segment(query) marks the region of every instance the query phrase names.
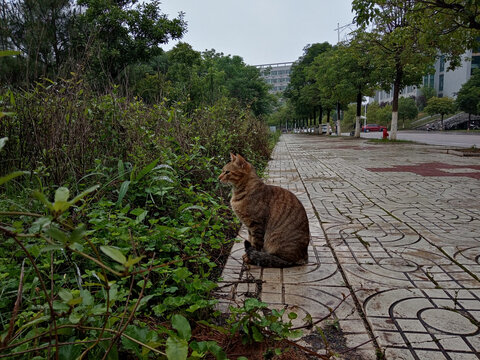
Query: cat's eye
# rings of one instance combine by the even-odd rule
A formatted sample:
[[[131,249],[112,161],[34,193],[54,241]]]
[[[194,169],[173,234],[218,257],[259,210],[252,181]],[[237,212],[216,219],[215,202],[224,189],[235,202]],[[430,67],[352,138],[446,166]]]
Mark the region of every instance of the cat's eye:
[[[230,171],[227,170],[223,173],[228,174],[229,174]]]

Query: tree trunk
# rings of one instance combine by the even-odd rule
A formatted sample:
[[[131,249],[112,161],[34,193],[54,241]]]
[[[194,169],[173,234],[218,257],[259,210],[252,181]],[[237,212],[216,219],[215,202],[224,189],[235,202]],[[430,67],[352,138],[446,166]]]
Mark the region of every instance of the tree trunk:
[[[444,121],[443,123],[444,114],[441,114],[441,129],[443,132],[444,128]]]
[[[341,103],[337,102],[337,120],[336,133],[339,137],[341,133],[340,120],[341,113],[340,104]]]
[[[362,94],[360,91],[357,95],[357,97],[356,102],[357,100],[356,113],[355,132],[355,137],[358,138],[360,137],[360,126],[361,112],[362,98]]]
[[[398,104],[399,100],[400,86],[402,82],[403,74],[403,70],[399,61],[397,61],[396,72],[394,83],[393,93],[392,110],[392,116],[390,136],[391,141],[397,139],[398,115]]]
[[[327,110],[327,130],[326,135],[330,135],[331,134],[330,123],[330,110]]]

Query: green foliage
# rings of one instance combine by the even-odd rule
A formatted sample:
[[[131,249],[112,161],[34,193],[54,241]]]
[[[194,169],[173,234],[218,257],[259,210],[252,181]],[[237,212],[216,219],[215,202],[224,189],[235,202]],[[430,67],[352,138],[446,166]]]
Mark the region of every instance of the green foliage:
[[[316,57],[330,50],[332,47],[329,43],[325,42],[308,45],[303,49],[304,53],[294,64],[292,67],[289,83],[284,95],[290,100],[296,115],[301,117],[308,116],[316,109],[323,106],[318,88],[315,84],[314,79],[308,79],[308,69],[314,61]]]
[[[417,98],[417,105],[419,109],[419,110],[423,110],[427,104],[428,100],[433,97],[437,95],[436,92],[435,88],[430,86],[422,86],[420,89],[421,93]]]
[[[428,101],[427,106],[424,110],[430,115],[440,114],[442,117],[447,114],[453,113],[455,110],[455,106],[454,101],[452,98],[446,97],[439,98],[437,97],[433,97]]]
[[[441,114],[441,125],[442,131],[444,128],[443,121],[444,115],[453,113],[455,110],[455,104],[454,99],[447,97],[437,98],[439,97],[433,97],[429,99],[429,100],[424,110],[426,112],[430,115]]]
[[[415,10],[415,2],[391,0],[354,0],[352,4],[353,10],[356,14],[356,23],[364,29],[371,23],[375,25],[368,34],[371,43],[375,44],[374,49],[377,65],[383,68],[380,83],[385,90],[393,87],[392,115],[390,138],[396,140],[397,118],[393,113],[398,112],[398,102],[401,89],[406,86],[419,84],[423,75],[430,72],[437,56],[438,51],[417,29],[421,20]]]
[[[294,338],[301,336],[302,332],[299,330],[292,330],[292,320],[297,319],[297,314],[291,311],[287,315],[288,321],[284,321],[285,309],[279,310],[274,309],[270,310],[267,309],[268,305],[254,298],[249,298],[244,301],[243,306],[238,308],[230,307],[231,315],[227,322],[230,324],[230,332],[233,334],[240,332],[242,336],[242,344],[249,344],[264,341],[265,337],[273,336],[275,338],[283,338],[287,337]]]
[[[377,104],[379,103],[373,102],[367,106],[367,122],[387,126],[391,118],[392,109],[391,105],[386,105],[382,107]]]
[[[412,120],[416,119],[416,118],[418,114],[418,108],[417,108],[415,100],[412,98],[405,98],[403,97],[399,99],[399,103],[398,116],[401,121],[402,119],[402,127],[405,128],[405,121]]]
[[[480,114],[478,107],[480,103],[480,71],[476,70],[465,84],[463,84],[461,88],[457,94],[456,103],[459,109],[469,114]]]
[[[10,134],[10,139],[0,138],[0,149],[6,160],[0,179],[0,232],[5,240],[0,243],[0,277],[1,281],[0,318],[2,353],[46,356],[57,351],[60,358],[78,357],[82,354],[98,359],[108,353],[108,359],[131,357],[143,359],[164,355],[172,359],[190,357],[201,358],[210,352],[219,360],[227,357],[214,341],[195,341],[191,329],[197,321],[210,319],[215,300],[211,295],[219,275],[217,266],[228,251],[238,225],[227,205],[230,190],[219,185],[217,177],[230,152],[241,153],[254,163],[261,174],[273,144],[267,128],[249,111],[233,100],[221,99],[211,106],[198,109],[190,114],[184,110],[183,104],[148,106],[141,101],[129,101],[115,93],[97,97],[84,82],[75,77],[57,82],[47,81],[31,91],[7,92],[2,98],[2,105],[14,115],[5,117],[0,126],[1,134]],[[25,167],[32,170],[27,177],[25,172],[16,170]]]

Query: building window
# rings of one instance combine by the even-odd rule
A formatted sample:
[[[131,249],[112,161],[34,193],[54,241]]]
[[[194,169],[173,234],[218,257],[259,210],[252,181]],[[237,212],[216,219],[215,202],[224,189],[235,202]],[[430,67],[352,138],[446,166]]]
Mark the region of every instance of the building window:
[[[474,55],[473,57],[472,55],[471,72],[472,74],[474,70],[480,68],[480,56],[476,55]]]
[[[439,61],[439,70],[440,72],[444,72],[445,66],[445,59],[443,55],[441,55]]]
[[[432,75],[429,75],[429,86],[433,88],[434,88],[434,74],[430,74]]]
[[[444,85],[444,75],[442,74],[440,75],[439,76],[439,92],[443,91]]]

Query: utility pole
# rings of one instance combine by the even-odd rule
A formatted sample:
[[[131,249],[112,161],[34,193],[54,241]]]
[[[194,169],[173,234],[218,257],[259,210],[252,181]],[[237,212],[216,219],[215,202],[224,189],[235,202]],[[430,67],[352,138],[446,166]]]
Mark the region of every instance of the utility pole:
[[[351,23],[341,26],[337,21],[337,28],[333,30],[336,31],[337,31],[337,45],[340,41],[340,36],[341,32],[347,28],[348,28],[354,24],[352,23]]]

